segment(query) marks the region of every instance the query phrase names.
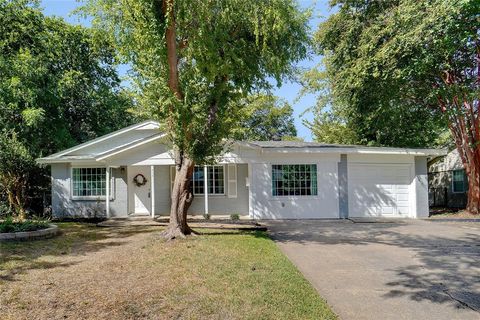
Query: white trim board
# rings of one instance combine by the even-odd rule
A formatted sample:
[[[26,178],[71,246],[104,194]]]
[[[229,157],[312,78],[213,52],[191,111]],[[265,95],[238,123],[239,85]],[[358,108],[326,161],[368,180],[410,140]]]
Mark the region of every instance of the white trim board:
[[[91,146],[100,142],[107,140],[111,138],[125,133],[148,125],[152,125],[158,128],[160,127],[159,123],[151,120],[149,120],[141,123],[132,125],[130,126],[102,136],[97,138],[78,145],[51,155],[47,157],[40,159],[58,158],[62,156],[82,149],[86,147]]]

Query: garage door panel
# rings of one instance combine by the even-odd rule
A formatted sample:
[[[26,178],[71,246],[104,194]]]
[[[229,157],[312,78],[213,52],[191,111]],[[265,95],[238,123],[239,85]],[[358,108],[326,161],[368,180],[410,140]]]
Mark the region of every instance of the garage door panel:
[[[376,184],[377,188],[384,190],[388,192],[394,192],[394,185],[384,184],[386,185],[377,185]]]
[[[394,207],[392,206],[388,207],[390,206],[383,206],[381,210],[381,214],[390,214],[390,215],[394,214]]]
[[[409,213],[409,207],[408,205],[406,206],[399,206],[397,207],[398,213],[398,214],[403,215],[408,215]]]
[[[398,193],[396,198],[398,203],[402,201],[408,203],[409,197],[408,193]]]
[[[410,206],[410,199],[411,165],[362,164],[353,164],[348,167],[349,179],[349,206],[350,216],[355,217],[388,216],[395,216],[408,215]]]

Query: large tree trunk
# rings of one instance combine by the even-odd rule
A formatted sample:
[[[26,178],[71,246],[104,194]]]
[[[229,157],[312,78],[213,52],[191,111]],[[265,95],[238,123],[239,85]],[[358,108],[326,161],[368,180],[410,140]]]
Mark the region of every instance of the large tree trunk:
[[[480,146],[478,146],[478,140],[472,137],[473,136],[469,126],[463,125],[465,118],[457,115],[456,120],[456,125],[450,124],[450,128],[456,144],[457,150],[462,161],[468,181],[468,189],[466,210],[473,214],[480,214]]]
[[[190,183],[193,174],[194,166],[194,162],[184,155],[179,152],[176,152],[176,172],[171,195],[171,204],[170,219],[168,227],[162,234],[168,241],[177,238],[184,238],[189,235],[194,233],[187,223],[187,216],[188,210],[193,200],[193,195]]]
[[[480,214],[480,168],[477,166],[470,166],[468,171],[466,169],[469,190],[466,210],[473,214]],[[478,165],[478,160],[477,163]]]
[[[168,227],[162,234],[167,240],[178,238],[182,238],[193,233],[187,223],[187,212],[193,200],[193,194],[190,188],[190,181],[192,177],[194,168],[194,162],[185,155],[182,150],[175,149],[175,163],[176,173],[171,195],[171,202],[170,219]],[[183,100],[183,95],[179,84],[178,67],[177,42],[176,35],[176,24],[174,8],[175,4],[175,0],[162,0],[162,11],[169,23],[165,32],[165,37],[167,53],[168,73],[168,86],[178,100]],[[171,116],[168,120],[168,126],[172,125],[169,121],[173,121]],[[173,103],[171,113],[174,114]],[[185,139],[190,139],[187,133]]]
[[[466,210],[473,214],[480,214],[480,109],[480,103],[477,98],[471,99],[469,94],[465,93],[458,89],[465,85],[462,79],[463,73],[456,73],[452,70],[444,73],[443,77],[444,85],[454,93],[451,97],[437,97],[442,111],[446,113],[448,118],[449,127],[455,142],[456,147],[464,167],[468,182],[469,190]],[[480,46],[478,46],[476,52],[476,88],[480,82]]]

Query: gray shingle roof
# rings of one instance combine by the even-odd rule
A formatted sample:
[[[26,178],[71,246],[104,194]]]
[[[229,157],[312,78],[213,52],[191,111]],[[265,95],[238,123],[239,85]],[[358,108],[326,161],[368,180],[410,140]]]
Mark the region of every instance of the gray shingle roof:
[[[246,141],[242,142],[249,145],[258,147],[263,148],[355,148],[356,146],[351,145],[329,144],[313,142],[295,141]]]
[[[433,155],[446,154],[445,150],[435,149],[413,148],[378,147],[374,146],[347,145],[335,144],[329,144],[313,142],[293,141],[245,141],[237,143],[246,146],[264,149],[293,149],[307,149],[319,151],[335,152],[338,148],[338,152],[351,153],[363,152],[376,153],[407,153]]]

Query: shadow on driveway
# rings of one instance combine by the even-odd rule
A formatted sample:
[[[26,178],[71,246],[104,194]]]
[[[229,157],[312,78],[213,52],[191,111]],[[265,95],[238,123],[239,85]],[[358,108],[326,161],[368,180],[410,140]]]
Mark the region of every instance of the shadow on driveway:
[[[433,223],[425,221],[409,221],[394,223],[353,223],[352,221],[298,220],[296,221],[268,221],[272,236],[287,255],[331,304],[336,312],[344,319],[400,319],[404,318],[433,319],[480,319],[480,224],[470,223]]]

